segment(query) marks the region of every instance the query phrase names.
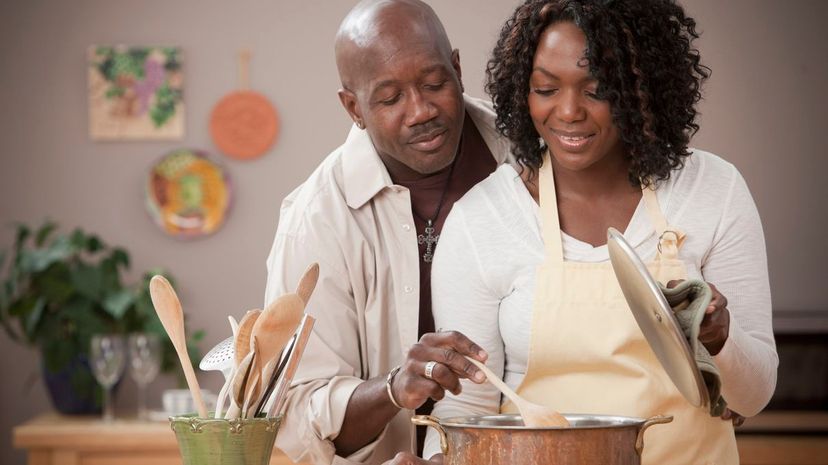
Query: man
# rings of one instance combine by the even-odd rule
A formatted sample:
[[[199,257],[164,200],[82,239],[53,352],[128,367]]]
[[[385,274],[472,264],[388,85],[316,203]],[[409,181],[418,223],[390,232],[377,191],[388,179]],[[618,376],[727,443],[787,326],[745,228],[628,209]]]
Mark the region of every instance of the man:
[[[433,10],[419,0],[374,0],[361,2],[345,18],[336,37],[335,51],[342,87],[339,92],[341,103],[355,123],[345,143],[329,155],[308,180],[285,199],[275,240],[269,257],[266,302],[294,289],[302,272],[310,263],[319,262],[321,276],[307,310],[318,319],[288,398],[285,422],[280,430],[276,444],[293,459],[323,463],[382,463],[402,451],[408,454],[420,449],[424,432],[417,434],[409,421],[414,409],[430,410],[429,399],[440,400],[446,390],[458,394],[460,376],[482,382],[484,378],[461,354],[484,361],[487,355],[460,333],[435,331],[431,310],[430,265],[442,225],[454,202],[508,158],[508,144],[497,136],[492,109],[481,101],[464,97],[458,51],[452,49],[443,27]]]

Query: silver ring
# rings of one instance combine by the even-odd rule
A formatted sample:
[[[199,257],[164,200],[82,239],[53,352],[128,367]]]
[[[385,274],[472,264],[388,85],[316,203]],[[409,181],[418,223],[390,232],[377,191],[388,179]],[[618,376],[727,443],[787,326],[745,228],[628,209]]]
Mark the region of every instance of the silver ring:
[[[430,361],[426,363],[424,372],[424,376],[429,379],[434,379],[432,378],[434,367],[436,366],[438,362],[434,361]]]

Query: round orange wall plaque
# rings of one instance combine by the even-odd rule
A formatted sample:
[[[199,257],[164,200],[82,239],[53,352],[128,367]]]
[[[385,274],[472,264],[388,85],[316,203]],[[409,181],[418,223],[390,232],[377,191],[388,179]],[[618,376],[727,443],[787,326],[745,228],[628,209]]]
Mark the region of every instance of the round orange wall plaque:
[[[233,158],[244,160],[248,160],[257,158],[264,154],[274,143],[278,133],[279,122],[276,110],[262,94],[251,91],[244,90],[231,93],[222,98],[214,108],[211,114],[209,128],[212,139],[221,152]]]

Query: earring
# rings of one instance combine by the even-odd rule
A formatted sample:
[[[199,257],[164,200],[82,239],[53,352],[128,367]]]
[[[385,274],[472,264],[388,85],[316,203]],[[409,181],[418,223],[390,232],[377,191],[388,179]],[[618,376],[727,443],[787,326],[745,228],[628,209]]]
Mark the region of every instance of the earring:
[[[362,121],[356,121],[355,123],[358,128],[361,129],[365,129],[364,125]]]

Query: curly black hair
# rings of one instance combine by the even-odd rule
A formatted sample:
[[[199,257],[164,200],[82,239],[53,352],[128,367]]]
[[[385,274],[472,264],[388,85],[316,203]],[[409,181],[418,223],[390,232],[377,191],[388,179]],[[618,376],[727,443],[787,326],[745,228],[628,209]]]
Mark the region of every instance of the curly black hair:
[[[698,50],[693,47],[693,41],[699,37],[694,19],[685,15],[684,9],[673,0],[528,0],[517,8],[502,29],[487,68],[486,92],[491,96],[497,115],[496,126],[500,133],[511,140],[513,151],[518,161],[534,173],[540,166],[546,146],[533,125],[528,108],[529,81],[535,53],[542,33],[551,24],[562,21],[571,21],[584,32],[587,45],[586,56],[591,74],[598,82],[598,95],[609,102],[613,118],[630,158],[629,179],[633,185],[649,185],[669,178],[672,171],[683,166],[683,161],[690,153],[687,147],[691,137],[698,130],[696,105],[701,98],[701,83],[710,76],[710,69],[701,64]]]

